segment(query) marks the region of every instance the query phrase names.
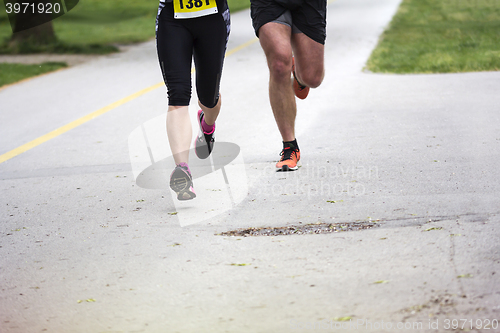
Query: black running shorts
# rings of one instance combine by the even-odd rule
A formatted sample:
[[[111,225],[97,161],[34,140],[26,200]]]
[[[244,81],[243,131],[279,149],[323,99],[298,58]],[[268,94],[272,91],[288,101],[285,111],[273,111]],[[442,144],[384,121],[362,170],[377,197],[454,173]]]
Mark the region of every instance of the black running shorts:
[[[326,10],[327,0],[306,0],[297,8],[287,8],[283,3],[288,2],[283,0],[279,3],[275,0],[251,0],[251,15],[254,29],[257,36],[260,27],[267,23],[272,22],[282,15],[285,11],[290,10],[292,17],[293,24],[304,34],[320,44],[324,44],[326,39]]]
[[[194,18],[186,18],[178,19],[174,18],[174,11],[172,2],[161,1],[157,17],[156,40],[158,56],[164,80],[167,87],[168,105],[183,106],[189,105],[192,87],[191,74],[192,59],[194,58],[196,78],[196,89],[200,103],[209,108],[213,108],[218,102],[220,81],[230,28],[230,15],[226,0],[217,0],[218,13]]]

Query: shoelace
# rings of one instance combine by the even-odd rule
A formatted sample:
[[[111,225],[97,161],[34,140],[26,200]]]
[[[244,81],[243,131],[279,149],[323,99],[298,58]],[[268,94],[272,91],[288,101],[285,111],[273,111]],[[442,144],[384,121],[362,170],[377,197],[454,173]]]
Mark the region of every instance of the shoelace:
[[[296,149],[292,149],[291,147],[285,147],[280,154],[282,157],[280,161],[288,160],[291,159],[291,155],[297,151]]]
[[[203,133],[206,135],[210,135],[210,142],[214,142],[215,140],[213,135],[211,134],[207,134]]]

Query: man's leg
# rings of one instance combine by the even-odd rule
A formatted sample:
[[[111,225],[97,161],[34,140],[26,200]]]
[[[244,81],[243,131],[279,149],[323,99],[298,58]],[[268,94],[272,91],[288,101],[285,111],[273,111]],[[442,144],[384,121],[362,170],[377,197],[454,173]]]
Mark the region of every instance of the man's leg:
[[[300,83],[308,87],[315,88],[319,86],[322,82],[324,77],[324,45],[313,40],[304,34],[302,33],[292,34],[292,45],[295,61],[295,73],[296,77]]]
[[[271,105],[277,125],[282,137],[283,141],[293,141],[295,138],[294,128],[296,115],[296,107],[294,94],[290,81],[292,62],[291,27],[279,23],[271,22],[263,25],[259,30],[259,39],[266,56],[270,73],[269,92]]]

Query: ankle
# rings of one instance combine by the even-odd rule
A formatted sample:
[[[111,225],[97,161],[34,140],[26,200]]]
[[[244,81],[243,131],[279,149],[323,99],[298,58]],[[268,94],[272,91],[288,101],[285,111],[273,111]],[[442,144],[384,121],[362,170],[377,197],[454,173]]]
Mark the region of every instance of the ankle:
[[[182,162],[176,165],[179,167],[184,168],[190,173],[190,170],[188,164],[186,162]]]
[[[299,147],[296,139],[292,140],[294,141],[283,141],[283,148],[290,148],[294,149],[299,150]]]
[[[215,128],[215,123],[211,125],[208,125],[205,121],[205,117],[203,117],[201,123],[202,128],[204,133],[207,134],[212,134],[214,132]]]

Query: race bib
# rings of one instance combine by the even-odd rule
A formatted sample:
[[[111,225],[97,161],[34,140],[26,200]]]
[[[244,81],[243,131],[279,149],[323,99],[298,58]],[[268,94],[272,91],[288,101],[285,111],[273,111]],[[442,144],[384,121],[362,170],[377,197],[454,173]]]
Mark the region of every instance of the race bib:
[[[213,14],[218,13],[218,10],[216,0],[174,0],[174,18],[179,19],[194,18]]]

